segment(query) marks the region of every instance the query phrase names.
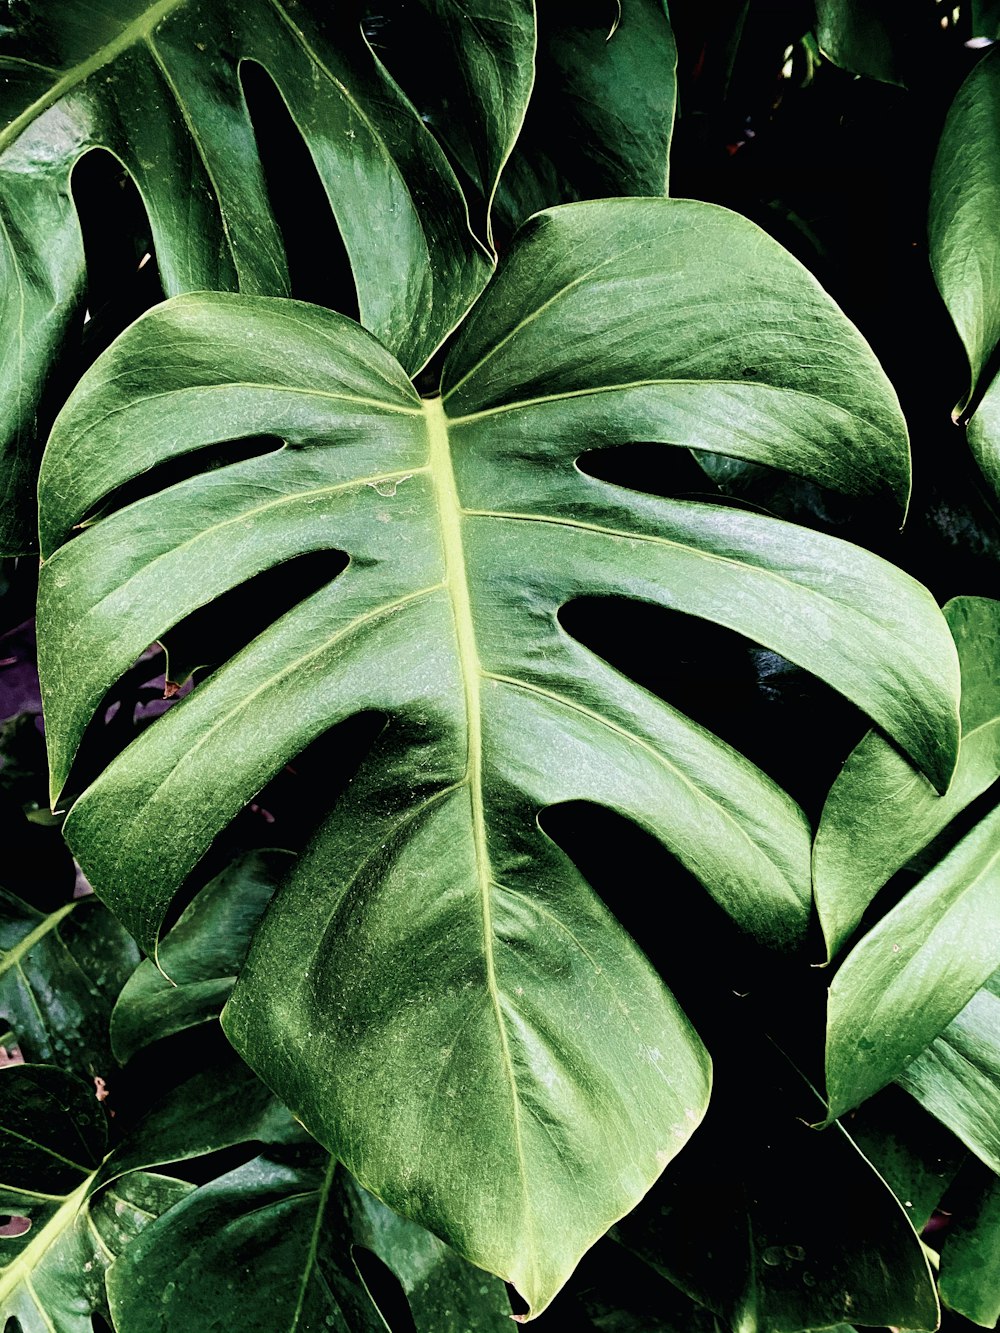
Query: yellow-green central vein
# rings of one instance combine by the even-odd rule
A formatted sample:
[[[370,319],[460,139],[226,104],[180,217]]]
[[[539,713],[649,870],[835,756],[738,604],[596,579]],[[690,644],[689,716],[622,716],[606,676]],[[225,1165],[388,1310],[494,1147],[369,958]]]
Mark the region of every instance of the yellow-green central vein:
[[[483,797],[482,767],[481,666],[478,653],[461,530],[462,511],[452,463],[447,420],[440,397],[424,401],[429,441],[429,465],[435,488],[444,551],[446,582],[453,612],[461,677],[465,694],[468,743],[465,779],[470,791],[473,838],[482,911],[487,988],[495,1012],[504,1067],[511,1087],[515,1145],[526,1196],[527,1178],[520,1119],[520,1103],[505,1022],[501,1008],[494,953],[491,894],[494,876],[490,864]]]

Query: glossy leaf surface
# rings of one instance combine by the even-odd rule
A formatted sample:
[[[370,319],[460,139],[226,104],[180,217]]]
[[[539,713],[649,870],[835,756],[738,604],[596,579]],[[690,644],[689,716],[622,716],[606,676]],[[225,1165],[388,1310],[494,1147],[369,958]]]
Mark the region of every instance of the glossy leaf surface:
[[[366,44],[349,6],[333,9],[310,0],[199,1],[133,0],[97,11],[83,0],[61,0],[6,23],[0,50],[3,80],[0,106],[0,256],[2,397],[0,482],[5,498],[0,550],[21,549],[33,539],[29,493],[37,460],[34,419],[49,372],[71,327],[82,315],[85,287],[83,246],[71,188],[71,171],[83,153],[100,146],[116,156],[137,184],[148,215],[163,288],[167,294],[207,288],[283,295],[289,288],[286,261],[240,79],[240,62],[256,62],[274,79],[316,166],[350,261],[363,320],[414,371],[450,331],[486,280],[490,268],[469,232],[464,199],[440,149]]]
[[[829,995],[826,1063],[830,1118],[837,1118],[891,1081],[951,1023],[1000,964],[1000,808],[985,818],[854,947],[836,974]]]
[[[906,492],[906,440],[893,395],[860,337],[801,268],[751,224],[705,204],[626,199],[554,210],[531,223],[450,351],[439,398],[421,401],[394,358],[352,322],[305,305],[220,295],[178,298],[139,320],[83,381],[57,425],[42,475],[44,679],[54,790],[61,788],[85,726],[105,691],[145,647],[187,614],[260,571],[306,552],[341,548],[351,556],[347,571],[286,613],[157,722],[95,781],[70,813],[67,833],[91,878],[150,950],[174,891],[222,825],[312,739],[352,713],[383,713],[388,726],[265,918],[224,1019],[233,1041],[306,1125],[377,1195],[516,1284],[536,1311],[546,1305],[584,1249],[635,1202],[697,1126],[707,1098],[707,1057],[669,993],[536,820],[545,807],[578,798],[609,805],[655,832],[748,932],[784,948],[801,938],[808,915],[808,833],[800,810],[750,763],[610,668],[560,628],[559,608],[579,595],[632,597],[714,620],[751,636],[821,675],[867,710],[944,786],[955,761],[957,666],[945,623],[925,590],[880,560],[834,539],[714,505],[656,499],[588,476],[574,464],[583,450],[641,439],[745,452],[857,491]],[[168,458],[262,432],[288,444],[175,484],[112,513],[53,551],[116,487]],[[722,285],[746,323],[722,334],[713,317]]]
[[[143,1047],[166,1036],[218,1017],[228,998],[253,934],[290,856],[285,852],[245,854],[204,887],[159,946],[158,967],[149,959],[142,961],[124,984],[111,1017],[111,1039],[116,1058],[124,1063]]]
[[[962,674],[961,718],[962,736],[959,762],[947,793],[941,797],[922,774],[876,730],[869,733],[853,751],[835,780],[823,810],[813,850],[814,893],[830,959],[836,954],[860,922],[869,904],[886,881],[929,843],[957,815],[1000,776],[1000,681],[996,666],[1000,635],[1000,603],[986,598],[959,597],[943,608],[957,648]]]
[[[950,109],[940,138],[932,176],[929,219],[930,255],[936,282],[966,349],[971,379],[960,406],[964,408],[973,394],[986,365],[1000,341],[1000,115],[1000,50],[989,51],[963,82]],[[996,478],[996,462],[988,471]]]
[[[52,1061],[83,1076],[107,1073],[111,1062],[106,1026],[114,1000],[139,957],[136,946],[100,901],[90,896],[73,900],[47,914],[0,889],[0,1019],[10,1025],[27,1060],[34,1062]]]
[[[900,1072],[897,1081],[943,1123],[996,1173],[1000,1176],[1000,1123],[996,1112],[1000,1101],[1000,973],[995,973],[935,1040]]]

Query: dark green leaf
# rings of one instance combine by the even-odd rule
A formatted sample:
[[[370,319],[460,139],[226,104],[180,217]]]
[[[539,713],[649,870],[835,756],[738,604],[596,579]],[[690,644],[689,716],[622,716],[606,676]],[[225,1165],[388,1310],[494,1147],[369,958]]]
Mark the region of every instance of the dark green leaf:
[[[536,79],[523,128],[503,173],[496,199],[496,212],[505,229],[513,230],[533,213],[560,203],[622,195],[666,195],[668,186],[668,164],[676,100],[676,48],[663,0],[632,0],[623,6],[614,0],[585,0],[572,6],[540,4]]]
[[[1000,1175],[1000,1123],[997,1112],[1000,1101],[1000,973],[995,973],[935,1040],[898,1075],[897,1081],[955,1134],[996,1173]]]
[[[0,133],[0,288],[3,292],[1,471],[4,495],[29,502],[35,462],[35,418],[52,364],[82,310],[85,288],[83,247],[69,178],[82,153],[101,146],[115,155],[134,179],[147,210],[163,288],[169,294],[211,287],[280,295],[287,292],[286,262],[240,80],[240,62],[257,62],[274,78],[319,172],[351,263],[362,319],[414,372],[444,338],[485,283],[489,270],[469,231],[464,200],[440,149],[366,44],[349,6],[331,8],[314,0],[218,0],[209,7],[172,0],[129,0],[97,11],[83,0],[63,0],[7,16],[0,48],[0,112],[7,125]],[[8,498],[3,508],[0,550],[22,549],[33,540],[30,510]]]
[[[106,1142],[106,1121],[92,1087],[52,1066],[16,1065],[0,1070],[0,1211],[29,1221],[31,1227],[17,1236],[0,1236],[0,1322],[16,1317],[23,1333],[91,1333],[91,1313],[104,1307],[104,1274],[109,1263],[156,1213],[171,1206],[191,1187],[140,1172],[118,1183],[113,1194],[92,1197]]]
[[[954,1217],[941,1254],[940,1283],[941,1298],[945,1305],[985,1328],[995,1328],[1000,1320],[1000,1178],[981,1169],[978,1175],[979,1188],[969,1209]]]
[[[418,1333],[499,1333],[509,1326],[509,1306],[502,1284],[463,1263],[436,1238],[398,1217],[360,1190],[329,1156],[313,1145],[269,1153],[199,1188],[161,1218],[116,1262],[107,1279],[111,1308],[119,1333],[211,1333],[237,1327],[260,1333],[308,1332],[375,1333],[390,1326],[378,1309],[379,1289],[370,1292],[356,1266],[358,1246],[375,1253],[399,1279]]]
[[[536,1310],[549,1301],[581,1252],[640,1196],[697,1125],[708,1093],[705,1052],[662,983],[536,821],[544,807],[579,798],[612,806],[659,836],[749,932],[785,948],[801,938],[808,918],[808,832],[800,810],[744,758],[609,668],[560,628],[559,608],[588,593],[635,598],[719,621],[815,671],[865,708],[943,786],[956,760],[958,666],[945,623],[926,591],[887,564],[847,544],[729,508],[657,499],[592,478],[574,465],[584,450],[642,439],[742,452],[835,481],[846,490],[906,492],[907,446],[895,399],[865,344],[811,278],[750,223],[706,204],[625,199],[553,210],[534,219],[447,359],[442,398],[420,400],[394,358],[349,320],[300,304],[221,295],[178,298],[144,317],[94,366],[59,420],[41,481],[45,549],[42,664],[54,783],[59,788],[95,706],[137,655],[185,615],[260,571],[309,550],[347,550],[349,569],[284,615],[137,739],[73,807],[67,834],[93,881],[150,950],[174,891],[222,826],[305,744],[352,713],[381,712],[390,720],[343,799],[268,912],[227,1012],[230,1036],[300,1118],[375,1193],[520,1287]],[[193,477],[113,513],[49,555],[114,487],[172,456],[264,431],[288,446]],[[725,302],[743,321],[721,333],[714,313]]]
[[[814,892],[830,959],[836,954],[860,922],[866,908],[886,881],[929,843],[957,815],[1000,776],[1000,680],[996,667],[997,644],[1000,640],[1000,601],[962,596],[949,602],[943,610],[957,647],[962,675],[961,717],[962,735],[959,762],[947,794],[939,796],[924,776],[880,734],[872,730],[853,751],[830,790],[816,836],[813,855]]]
[[[930,255],[936,282],[965,347],[970,367],[970,382],[959,408],[967,405],[1000,338],[1000,49],[988,52],[962,84],[949,111],[939,143],[931,183],[929,222]],[[996,480],[996,461],[987,466],[987,474]]]
[[[837,972],[829,996],[826,1063],[830,1118],[838,1117],[899,1076],[906,1066],[938,1037],[1000,965],[1000,807],[987,816],[856,945]]]
[[[417,5],[384,5],[366,17],[366,29],[374,49],[413,100],[451,158],[481,198],[482,214],[475,219],[483,235],[490,238],[492,200],[499,177],[521,130],[535,78],[536,18],[533,0],[418,0]],[[614,94],[611,80],[601,94],[605,101]],[[427,49],[435,50],[434,61],[427,60]]]
[[[967,1156],[961,1143],[937,1121],[897,1087],[889,1087],[870,1099],[847,1122],[851,1138],[882,1176],[906,1211],[914,1230],[921,1232]]]
[[[111,1064],[107,1025],[114,1000],[139,957],[134,943],[103,904],[91,896],[74,900],[46,915],[0,888],[0,1019],[11,1027],[28,1061],[53,1061],[84,1076],[107,1075]]]
[[[806,1124],[821,1103],[764,1038],[745,1043],[713,1103],[703,1129],[638,1209],[615,1229],[624,1243],[693,1298],[716,1312],[724,1329],[795,1333],[808,1328],[829,1328],[847,1317],[867,1326],[897,1322],[910,1329],[937,1327],[937,1303],[929,1265],[904,1208],[840,1125],[819,1133]]]
[[[817,38],[822,52],[835,63],[851,71],[888,83],[905,84],[911,71],[918,64],[914,57],[921,54],[939,21],[939,13],[934,4],[919,0],[816,0]]]
[[[116,1058],[124,1063],[137,1051],[163,1037],[218,1017],[229,995],[253,934],[290,856],[285,852],[252,852],[241,857],[203,888],[159,946],[158,967],[149,960],[141,962],[123,988],[111,1016],[111,1037]]]

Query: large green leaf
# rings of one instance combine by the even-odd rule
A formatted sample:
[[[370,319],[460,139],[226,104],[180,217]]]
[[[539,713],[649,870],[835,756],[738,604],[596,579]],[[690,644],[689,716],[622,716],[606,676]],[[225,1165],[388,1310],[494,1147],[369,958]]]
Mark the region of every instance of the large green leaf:
[[[1000,1100],[1000,972],[996,972],[937,1038],[899,1073],[897,1081],[943,1123],[996,1173],[1000,1176],[1000,1122],[996,1113]]]
[[[485,281],[489,270],[469,231],[463,195],[437,144],[366,44],[350,5],[331,8],[314,0],[128,0],[97,10],[83,0],[61,0],[8,15],[0,44],[0,118],[0,290],[2,294],[2,437],[0,550],[22,549],[34,539],[30,502],[33,477],[35,417],[51,367],[82,308],[85,281],[83,247],[71,186],[72,169],[83,153],[100,146],[114,154],[133,177],[147,209],[163,288],[169,294],[209,287],[281,295],[287,292],[286,261],[240,79],[240,62],[256,62],[273,77],[317,167],[351,263],[362,319],[414,371],[450,331]]]
[[[718,506],[658,499],[590,477],[575,462],[586,450],[640,439],[726,450],[800,470],[849,490],[907,492],[906,440],[895,399],[865,344],[808,275],[752,224],[711,206],[668,200],[625,200],[551,210],[530,223],[449,355],[439,397],[422,401],[390,354],[349,320],[299,304],[219,294],[177,298],[138,321],[91,370],[59,419],[42,472],[41,657],[54,792],[61,790],[83,732],[104,693],[141,651],[191,611],[262,570],[305,552],[341,548],[351,556],[345,574],[298,603],[140,736],[87,790],[70,813],[66,833],[94,883],[151,952],[172,894],[223,825],[307,742],[352,713],[381,712],[389,721],[352,784],[266,916],[224,1020],[235,1043],[301,1119],[376,1194],[519,1286],[536,1311],[549,1301],[584,1248],[633,1204],[696,1127],[707,1098],[707,1061],[694,1033],[659,979],[537,822],[544,807],[579,798],[611,806],[657,834],[748,932],[786,948],[802,938],[809,913],[808,828],[795,804],[740,755],[606,665],[560,628],[565,603],[592,593],[637,599],[720,621],[816,672],[860,704],[944,787],[956,759],[958,666],[946,624],[925,590],[884,562],[834,539]],[[288,445],[178,482],[72,533],[117,487],[169,458],[262,432]]]
[[[1000,965],[1000,807],[987,816],[855,946],[837,972],[829,993],[826,1063],[830,1118],[838,1117],[890,1082],[947,1027]]]
[[[941,13],[931,0],[816,0],[817,38],[822,51],[835,63],[854,72],[889,83],[906,84],[911,73],[921,68],[921,55],[926,62],[929,39],[936,34],[939,38]]]
[[[937,284],[965,347],[970,367],[970,383],[959,407],[967,406],[984,370],[1000,340],[1000,104],[1000,50],[989,51],[963,82],[949,111],[938,146],[931,182],[929,221],[930,256]],[[997,480],[996,459],[987,465],[988,475]]]
[[[0,1235],[0,1322],[16,1317],[23,1333],[92,1333],[91,1313],[104,1308],[104,1278],[107,1267],[153,1216],[176,1203],[192,1187],[148,1173],[135,1173],[95,1198],[93,1192],[106,1141],[106,1119],[91,1087],[52,1066],[16,1065],[0,1071],[0,1210],[31,1224],[17,1236]]]
[[[961,716],[962,734],[959,762],[947,794],[939,796],[924,776],[877,731],[870,732],[852,752],[829,792],[816,837],[813,854],[814,893],[830,959],[835,955],[861,921],[864,912],[882,886],[1000,776],[1000,682],[996,666],[997,645],[1000,641],[1000,601],[960,596],[943,608],[958,650],[962,677]]]
[[[164,1037],[216,1018],[221,1013],[246,954],[251,937],[289,859],[288,852],[251,852],[237,859],[201,890],[159,946],[158,966],[148,959],[138,965],[121,990],[111,1016],[111,1040],[116,1057],[124,1063],[142,1048]]]
[[[117,993],[138,961],[136,946],[107,909],[93,895],[74,900],[47,914],[0,889],[0,1020],[9,1024],[27,1061],[53,1061],[82,1075],[108,1074],[111,1058],[106,1028]]]

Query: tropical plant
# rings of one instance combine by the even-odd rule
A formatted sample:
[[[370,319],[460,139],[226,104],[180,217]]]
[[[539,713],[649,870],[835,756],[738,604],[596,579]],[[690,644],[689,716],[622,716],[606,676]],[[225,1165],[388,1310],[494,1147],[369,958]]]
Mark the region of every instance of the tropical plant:
[[[4,546],[11,556],[2,607],[22,688],[3,725],[0,782],[11,845],[44,849],[46,878],[0,870],[0,1146],[0,1315],[6,1333],[199,1333],[218,1328],[468,1333],[529,1319],[575,1333],[788,1333],[881,1326],[995,1325],[1000,1314],[1000,937],[997,532],[987,481],[998,476],[996,194],[1000,162],[995,58],[961,42],[996,35],[987,8],[921,6],[919,22],[875,2],[699,7],[646,0],[566,8],[527,0],[338,8],[307,0],[130,0],[109,13],[61,0],[13,6],[0,43],[6,127],[0,134]],[[803,127],[850,122],[862,98],[891,98],[927,123],[929,257],[971,369],[925,374],[846,279],[849,241],[797,187],[778,151]],[[944,489],[934,451],[955,402],[970,445]],[[737,176],[758,140],[785,165],[787,195]],[[38,661],[47,753],[46,791],[28,625],[36,542]],[[910,256],[910,215],[895,201],[893,242]],[[927,281],[922,309],[947,332],[945,312]]]

